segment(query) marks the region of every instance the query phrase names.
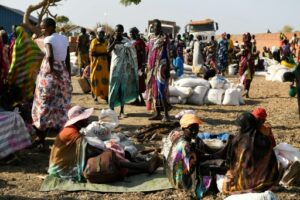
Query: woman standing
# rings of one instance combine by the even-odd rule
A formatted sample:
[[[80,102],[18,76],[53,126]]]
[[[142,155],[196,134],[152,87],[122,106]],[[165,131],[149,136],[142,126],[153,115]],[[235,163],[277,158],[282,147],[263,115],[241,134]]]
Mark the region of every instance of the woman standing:
[[[226,37],[227,37],[226,33],[224,33],[223,32],[222,37],[218,44],[217,67],[219,71],[220,74],[221,72],[223,76],[224,75],[228,65],[228,42]]]
[[[146,106],[143,98],[142,93],[144,93],[146,89],[146,77],[145,72],[146,50],[145,52],[146,46],[144,42],[140,37],[139,34],[139,30],[135,27],[130,30],[130,34],[132,41],[133,39],[133,44],[135,47],[137,55],[138,68],[139,82],[139,94],[140,100],[137,98],[135,103],[138,104]]]
[[[147,102],[148,106],[153,104],[153,107],[155,107],[156,114],[148,120],[161,120],[162,118],[161,111],[164,110],[165,114],[163,121],[165,122],[170,121],[168,111],[170,107],[167,100],[168,96],[167,97],[168,89],[168,81],[170,77],[170,64],[168,46],[168,40],[164,34],[163,34],[161,25],[161,21],[155,19],[153,26],[155,33],[150,37],[148,48],[149,48],[148,67],[149,73],[148,71],[147,95],[148,97]]]
[[[70,107],[72,88],[70,74],[70,65],[68,45],[68,41],[66,37],[55,32],[56,22],[50,18],[45,18],[41,24],[42,32],[45,36],[44,42],[46,54],[41,66],[37,79],[32,111],[33,124],[37,130],[37,135],[38,137],[34,144],[38,145],[41,144],[42,148],[45,141],[46,134],[49,132],[57,132],[60,130],[67,120],[67,113]]]
[[[246,98],[249,98],[249,92],[251,84],[255,71],[254,61],[252,51],[251,35],[250,33],[246,33],[243,35],[244,49],[241,50],[241,55],[239,65],[239,74],[241,78],[241,82],[244,86],[245,90],[244,96],[245,94]]]
[[[100,96],[100,98],[104,99],[108,101],[109,77],[108,55],[107,49],[108,45],[107,39],[106,41],[105,38],[105,33],[104,28],[98,28],[97,31],[97,38],[93,39],[90,45],[91,70],[91,75],[90,77],[91,81],[91,85],[92,95],[95,101],[98,102],[97,97]]]
[[[129,39],[125,37],[123,37],[124,27],[120,24],[115,27],[115,34],[113,38],[108,47],[108,51],[112,53],[110,72],[109,97],[109,105],[110,109],[114,110],[115,106],[121,105],[120,114],[120,118],[128,117],[124,112],[124,107],[125,103],[134,100],[138,97],[138,73],[137,75],[138,68],[137,61],[136,52]]]

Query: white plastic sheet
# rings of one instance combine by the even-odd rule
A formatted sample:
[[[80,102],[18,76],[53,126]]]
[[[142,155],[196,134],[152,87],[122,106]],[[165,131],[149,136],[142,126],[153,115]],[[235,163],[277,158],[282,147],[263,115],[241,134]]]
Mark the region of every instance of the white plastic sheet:
[[[250,193],[240,194],[232,195],[224,199],[225,200],[278,200],[277,196],[272,192],[270,191],[266,191],[262,193]]]
[[[300,161],[300,151],[297,149],[286,143],[280,143],[274,147],[274,151],[278,161],[279,161],[284,169],[286,169],[290,163],[292,163],[296,161]]]

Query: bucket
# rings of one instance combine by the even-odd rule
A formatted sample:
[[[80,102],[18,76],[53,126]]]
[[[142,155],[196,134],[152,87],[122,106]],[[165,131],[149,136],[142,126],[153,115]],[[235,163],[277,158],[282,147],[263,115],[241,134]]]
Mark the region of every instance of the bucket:
[[[297,93],[296,87],[294,86],[290,86],[289,91],[288,92],[290,97],[295,97]]]
[[[236,64],[232,65],[229,65],[228,68],[228,75],[235,75],[236,69]]]

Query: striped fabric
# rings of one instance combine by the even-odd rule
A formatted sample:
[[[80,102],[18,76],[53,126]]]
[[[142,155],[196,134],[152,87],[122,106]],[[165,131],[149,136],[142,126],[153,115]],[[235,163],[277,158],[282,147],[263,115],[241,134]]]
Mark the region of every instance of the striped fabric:
[[[11,63],[8,75],[8,80],[9,84],[17,86],[22,90],[22,94],[23,100],[28,100],[32,98],[34,94],[35,84],[36,78],[44,55],[37,45],[33,41],[25,30],[19,25],[16,29],[16,38],[15,43],[13,48],[12,59],[12,63]]]
[[[22,118],[18,113],[14,112],[0,112],[0,159],[5,157],[17,151],[25,148],[31,145],[31,138],[29,133]]]

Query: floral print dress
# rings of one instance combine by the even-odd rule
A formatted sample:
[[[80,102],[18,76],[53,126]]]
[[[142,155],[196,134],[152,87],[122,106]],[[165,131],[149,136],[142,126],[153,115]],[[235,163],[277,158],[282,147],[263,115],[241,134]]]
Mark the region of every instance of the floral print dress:
[[[50,66],[48,60],[44,59],[36,82],[36,86],[32,110],[33,125],[40,130],[44,131],[49,128],[61,129],[67,120],[67,113],[70,107],[72,91],[71,79],[68,71],[64,62],[54,61],[54,67],[59,73],[61,77],[57,77],[50,72]]]

